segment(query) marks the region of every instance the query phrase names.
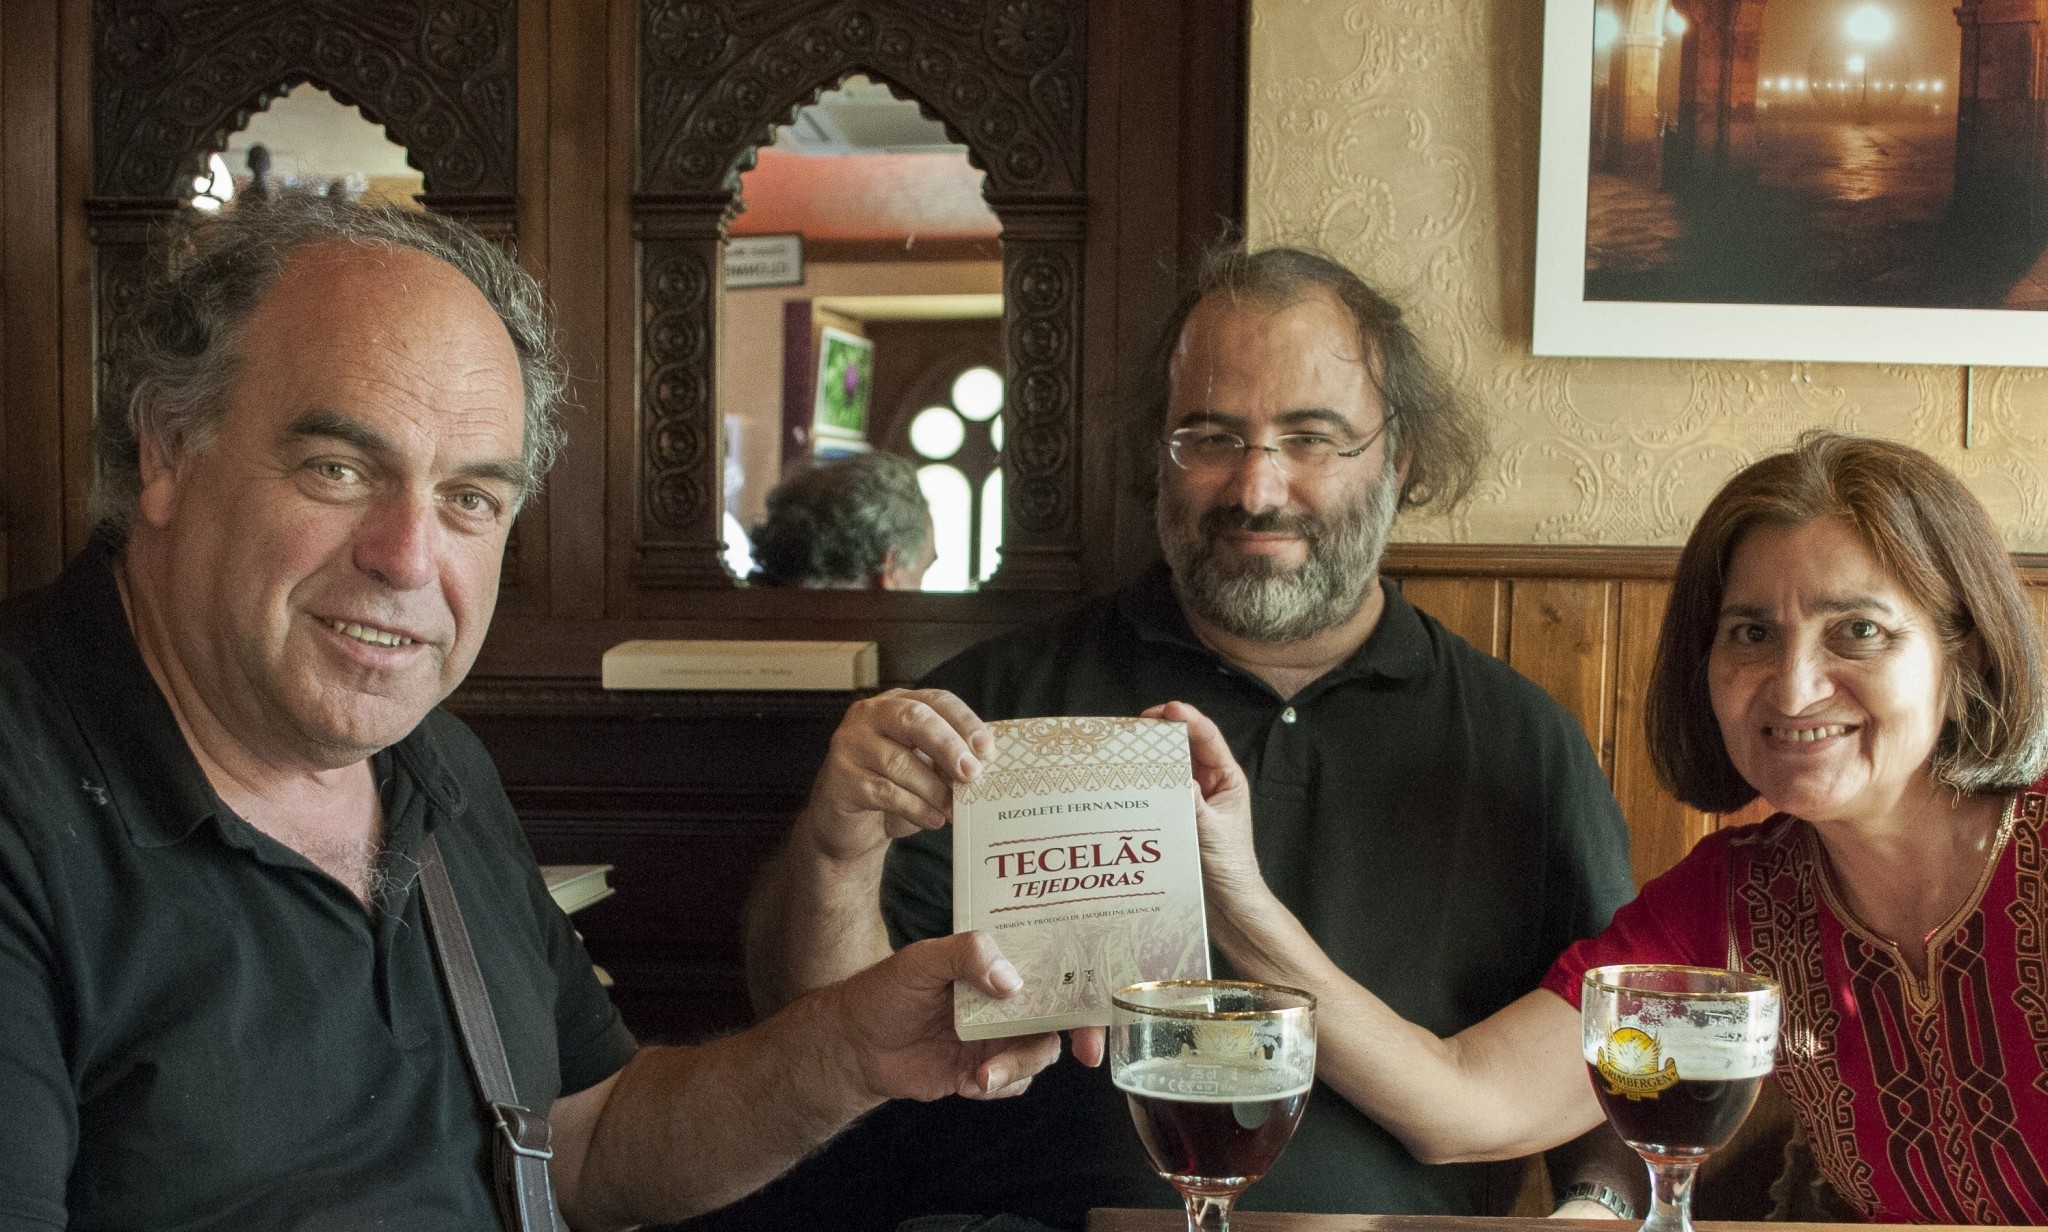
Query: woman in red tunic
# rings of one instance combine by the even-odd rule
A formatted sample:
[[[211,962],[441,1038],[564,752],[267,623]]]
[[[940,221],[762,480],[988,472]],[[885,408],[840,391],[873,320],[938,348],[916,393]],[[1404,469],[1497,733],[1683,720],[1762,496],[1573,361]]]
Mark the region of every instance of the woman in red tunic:
[[[1262,892],[1234,768],[1203,720],[1194,720],[1205,789],[1205,868],[1218,944],[1247,977],[1301,980],[1323,998],[1322,1013],[1358,1016],[1379,1027],[1373,1046],[1321,1057],[1319,1074],[1431,1161],[1514,1157],[1570,1139],[1602,1119],[1583,1067],[1577,1003],[1584,970],[1615,961],[1739,967],[1781,981],[1785,993],[1777,1072],[1825,1180],[1867,1220],[1902,1222],[2048,1224],[2048,782],[2048,680],[2030,605],[1988,515],[1955,477],[1921,452],[1887,442],[1816,432],[1735,476],[1711,503],[1684,549],[1664,623],[1648,703],[1649,740],[1661,777],[1683,801],[1709,812],[1731,812],[1761,796],[1778,812],[1764,823],[1714,833],[1622,910],[1604,933],[1565,952],[1540,989],[1449,1040],[1402,1021],[1366,990],[1312,963],[1293,918]]]

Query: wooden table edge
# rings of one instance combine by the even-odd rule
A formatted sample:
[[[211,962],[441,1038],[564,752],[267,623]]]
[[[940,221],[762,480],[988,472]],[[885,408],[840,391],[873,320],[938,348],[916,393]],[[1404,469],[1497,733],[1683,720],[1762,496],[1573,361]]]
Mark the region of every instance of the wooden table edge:
[[[1454,1229],[1469,1229],[1475,1232],[1610,1232],[1637,1227],[1636,1221],[1495,1217],[1315,1214],[1245,1211],[1232,1214],[1233,1232],[1450,1232]],[[1086,1232],[1184,1232],[1184,1218],[1179,1211],[1098,1208],[1089,1213]],[[1779,1222],[1698,1221],[1697,1226],[1702,1232],[1839,1232],[1867,1225]],[[1957,1226],[1917,1226],[1914,1232],[1964,1232]],[[1994,1232],[1998,1229],[1974,1228],[1969,1232]]]

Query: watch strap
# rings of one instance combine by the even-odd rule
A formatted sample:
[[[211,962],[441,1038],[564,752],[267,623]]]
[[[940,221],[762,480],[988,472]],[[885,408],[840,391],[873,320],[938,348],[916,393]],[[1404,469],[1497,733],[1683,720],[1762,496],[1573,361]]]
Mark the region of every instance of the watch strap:
[[[1588,1182],[1578,1182],[1566,1188],[1558,1198],[1558,1206],[1574,1201],[1583,1200],[1595,1202],[1611,1211],[1618,1219],[1631,1220],[1638,1218],[1638,1213],[1631,1202],[1621,1194],[1607,1185]]]

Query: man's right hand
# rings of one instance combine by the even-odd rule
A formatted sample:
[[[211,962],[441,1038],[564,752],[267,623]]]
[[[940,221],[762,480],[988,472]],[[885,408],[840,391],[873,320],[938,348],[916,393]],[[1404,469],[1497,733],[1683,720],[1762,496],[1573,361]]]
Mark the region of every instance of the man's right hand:
[[[835,734],[796,832],[826,858],[845,863],[878,853],[891,839],[944,825],[950,820],[952,784],[971,781],[994,742],[989,729],[963,701],[944,690],[892,690],[851,705]]]
[[[995,998],[1005,998],[1020,990],[1023,980],[986,933],[968,932],[913,943],[831,989],[839,1025],[834,1042],[845,1047],[856,1086],[873,1099],[907,1098],[928,1101],[956,1094],[976,1099],[1003,1098],[1023,1093],[1033,1076],[1057,1059],[1060,1049],[1059,1035],[1050,1033],[962,1042],[955,1032],[954,984],[959,981]],[[1100,1059],[1100,1045],[1092,1039],[1077,1042],[1077,1051],[1092,1064]]]

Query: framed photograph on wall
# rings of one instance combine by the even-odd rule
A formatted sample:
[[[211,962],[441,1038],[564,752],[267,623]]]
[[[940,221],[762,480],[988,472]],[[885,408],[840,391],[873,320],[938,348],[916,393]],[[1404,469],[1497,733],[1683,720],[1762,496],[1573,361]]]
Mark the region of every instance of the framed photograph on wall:
[[[875,346],[872,340],[829,326],[821,329],[812,423],[813,447],[822,450],[829,444],[855,443],[864,450],[868,439],[868,426]]]
[[[2048,85],[2031,80],[2031,24],[1984,0],[1546,0],[1533,350],[1544,355],[2048,366],[2048,151],[2033,119],[2048,102]]]

